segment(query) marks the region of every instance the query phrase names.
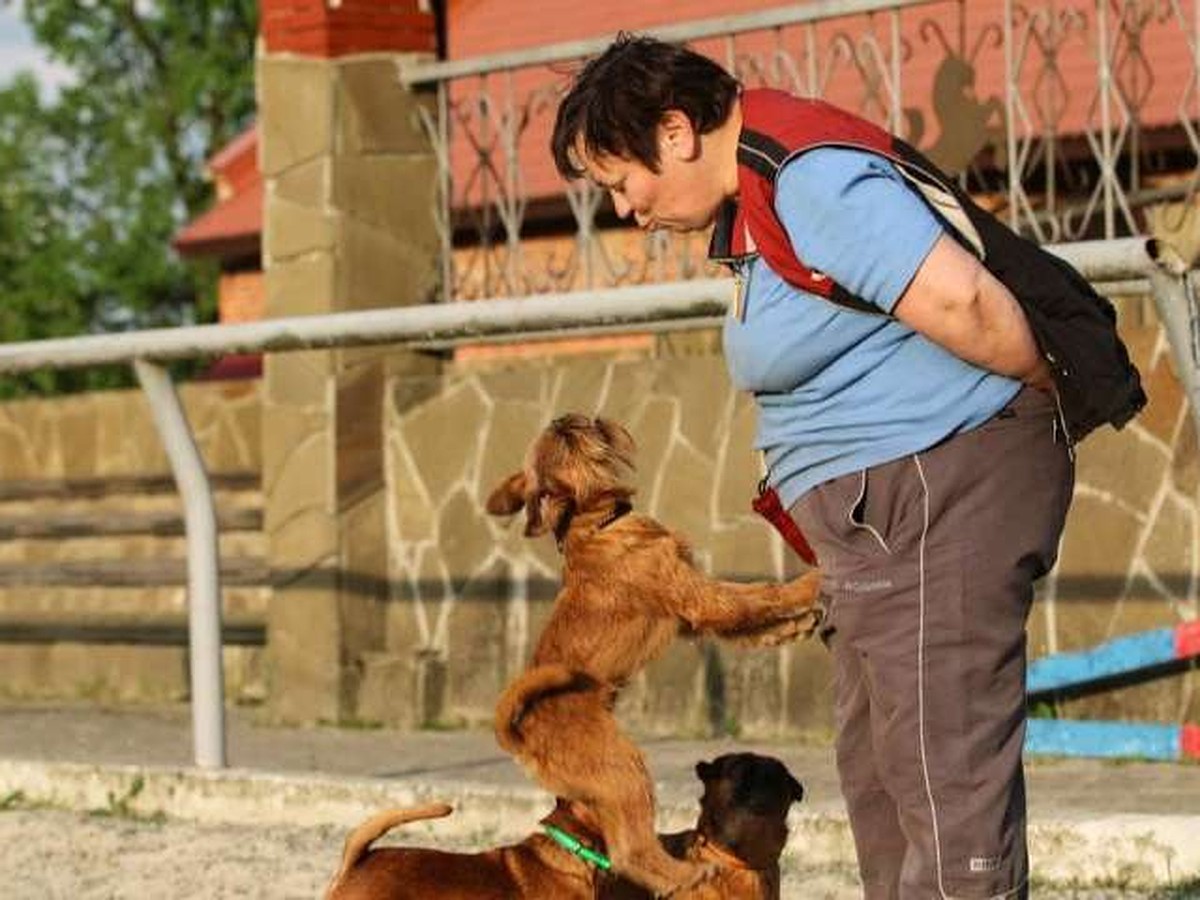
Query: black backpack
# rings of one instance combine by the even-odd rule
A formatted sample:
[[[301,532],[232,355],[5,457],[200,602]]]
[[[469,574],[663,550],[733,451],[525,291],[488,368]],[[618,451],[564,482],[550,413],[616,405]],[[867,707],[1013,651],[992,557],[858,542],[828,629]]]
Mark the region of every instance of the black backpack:
[[[931,199],[921,181],[950,193],[975,231],[983,247],[982,264],[1012,292],[1021,305],[1036,340],[1050,366],[1057,389],[1063,424],[1073,442],[1078,442],[1098,426],[1108,423],[1119,430],[1148,402],[1138,372],[1116,330],[1116,312],[1108,299],[1100,295],[1070,264],[1016,233],[973,201],[970,196],[912,148],[896,140],[905,176],[938,208],[945,211],[943,205]],[[979,256],[979,248],[951,217],[952,233],[970,250]]]

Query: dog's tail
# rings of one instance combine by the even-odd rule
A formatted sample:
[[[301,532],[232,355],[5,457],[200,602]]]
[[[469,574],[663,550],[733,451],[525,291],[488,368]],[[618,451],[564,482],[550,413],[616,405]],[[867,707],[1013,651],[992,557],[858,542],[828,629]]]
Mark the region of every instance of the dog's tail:
[[[330,883],[325,895],[326,900],[332,900],[336,888],[367,851],[371,844],[393,828],[403,824],[426,819],[445,817],[452,813],[453,807],[444,803],[432,803],[423,806],[405,809],[391,809],[375,814],[352,830],[345,841],[340,867]]]
[[[514,753],[521,747],[523,740],[520,730],[521,720],[532,705],[545,696],[578,690],[593,689],[598,683],[590,676],[561,664],[546,664],[530,668],[511,682],[501,695],[496,706],[494,724],[498,743],[509,753]]]

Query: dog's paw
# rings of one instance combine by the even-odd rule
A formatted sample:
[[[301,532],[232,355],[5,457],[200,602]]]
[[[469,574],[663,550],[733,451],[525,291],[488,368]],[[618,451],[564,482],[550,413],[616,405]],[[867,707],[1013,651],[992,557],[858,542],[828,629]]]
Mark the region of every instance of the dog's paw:
[[[775,646],[810,637],[817,632],[824,617],[823,607],[818,606],[805,609],[801,612],[783,615],[761,623],[736,635],[729,635],[736,640],[754,646]]]
[[[794,641],[811,633],[807,617],[795,617],[776,622],[766,627],[755,636],[757,644],[765,646],[775,646]]]

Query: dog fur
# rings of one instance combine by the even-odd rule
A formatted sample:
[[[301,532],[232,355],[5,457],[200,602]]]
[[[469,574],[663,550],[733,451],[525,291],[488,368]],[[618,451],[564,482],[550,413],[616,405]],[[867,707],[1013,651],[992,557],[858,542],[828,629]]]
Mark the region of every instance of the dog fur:
[[[325,895],[325,900],[592,900],[645,900],[652,895],[646,889],[623,878],[602,873],[567,852],[542,833],[533,834],[516,844],[476,853],[453,853],[430,849],[398,847],[372,848],[372,844],[393,828],[406,823],[450,815],[450,805],[432,804],[410,810],[390,810],[377,814],[354,829],[346,839],[340,866]],[[714,872],[709,880],[679,894],[679,900],[779,900],[779,856],[787,839],[787,810],[804,795],[801,785],[778,759],[748,753],[735,753],[697,764],[695,771],[705,786],[696,828],[660,837],[671,855],[712,865]],[[558,825],[598,850],[605,849],[585,809],[560,799],[543,822]]]
[[[631,513],[632,488],[621,476],[633,467],[634,440],[615,422],[572,414],[555,419],[533,442],[522,469],[505,479],[491,494],[486,507],[493,515],[512,515],[524,508],[527,537],[553,532],[563,557],[563,585],[534,651],[530,667],[501,693],[495,720],[497,740],[551,793],[586,806],[598,821],[616,871],[663,897],[702,880],[713,870],[711,865],[670,857],[654,835],[654,789],[639,749],[619,730],[613,710],[619,690],[678,636],[708,634],[760,645],[779,643],[812,633],[820,621],[819,574],[813,571],[787,584],[746,584],[711,580],[694,567],[687,542],[651,518]]]
[[[517,900],[523,898],[594,900],[596,873],[590,865],[568,853],[543,833],[532,834],[519,843],[475,853],[458,853],[422,848],[400,847],[371,848],[371,844],[394,827],[410,822],[449,815],[453,808],[443,803],[406,810],[395,809],[376,814],[353,830],[346,840],[341,864],[326,893],[325,900]],[[587,824],[587,811],[579,811],[582,819],[574,814],[571,804],[560,800],[551,814],[542,820],[578,835],[595,834],[594,827]]]

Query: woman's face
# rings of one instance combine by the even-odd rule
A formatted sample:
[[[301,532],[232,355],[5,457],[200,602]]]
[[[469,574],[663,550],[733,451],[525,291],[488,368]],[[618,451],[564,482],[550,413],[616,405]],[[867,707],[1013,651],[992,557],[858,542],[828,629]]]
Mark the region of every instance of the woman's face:
[[[659,171],[655,172],[637,160],[605,154],[589,156],[580,149],[580,156],[590,180],[610,194],[617,216],[624,219],[632,216],[640,229],[682,232],[702,230],[712,223],[724,197],[711,163],[702,152],[702,144],[686,117],[679,113],[669,112],[658,129]]]

